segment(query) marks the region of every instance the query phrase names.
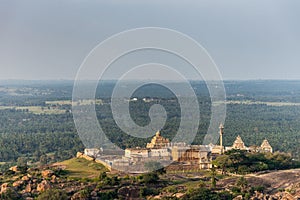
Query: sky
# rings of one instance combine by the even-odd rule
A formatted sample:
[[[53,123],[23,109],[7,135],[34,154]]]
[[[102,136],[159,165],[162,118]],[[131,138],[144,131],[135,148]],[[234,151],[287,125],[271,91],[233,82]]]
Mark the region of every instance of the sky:
[[[61,79],[75,79],[77,71],[85,58],[94,47],[109,37],[122,31],[135,28],[148,27],[159,27],[171,29],[184,33],[200,43],[207,51],[218,67],[223,80],[274,79],[300,79],[300,1],[294,0],[251,0],[247,1],[233,0],[208,0],[204,1],[198,0],[187,0],[183,1],[169,0],[119,0],[99,1],[91,0],[87,1],[79,0],[29,0],[25,1],[1,0],[0,5],[0,79],[31,79],[38,80]],[[168,77],[168,73],[162,72],[159,78]],[[131,59],[140,59],[135,57]]]

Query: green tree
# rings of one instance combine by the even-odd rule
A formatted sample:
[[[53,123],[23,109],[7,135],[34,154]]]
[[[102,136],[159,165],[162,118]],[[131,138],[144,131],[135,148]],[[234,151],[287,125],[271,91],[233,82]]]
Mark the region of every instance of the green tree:
[[[159,179],[159,177],[157,173],[155,172],[150,172],[152,173],[147,173],[143,175],[143,180],[142,178],[143,182],[145,182],[146,184],[153,183],[157,183]]]
[[[229,157],[229,156],[225,154],[220,156],[219,156],[213,161],[213,165],[214,165],[221,169],[222,170],[222,174],[226,175],[227,169],[227,168],[229,165],[230,164]]]
[[[216,174],[217,176],[216,170],[214,166],[214,164],[211,169],[211,186],[212,188],[216,188]]]
[[[240,189],[242,193],[243,193],[247,192],[249,184],[248,186],[248,182],[244,176],[241,176],[238,180],[237,178],[236,184]]]
[[[19,157],[17,160],[17,166],[20,167],[27,167],[27,158],[23,157]]]

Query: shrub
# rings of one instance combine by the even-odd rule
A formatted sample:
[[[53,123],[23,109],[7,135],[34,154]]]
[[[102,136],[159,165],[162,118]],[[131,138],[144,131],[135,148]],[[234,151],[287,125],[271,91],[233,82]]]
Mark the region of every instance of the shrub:
[[[102,192],[98,194],[98,197],[102,200],[108,200],[115,199],[119,196],[117,196],[117,192],[115,191],[108,191],[106,192]]]
[[[220,200],[221,198],[218,193],[217,193],[206,188],[198,188],[198,189],[190,191],[183,199],[186,200],[200,200],[198,199],[205,200]]]
[[[61,190],[54,189],[51,189],[47,190],[38,196],[37,200],[67,200],[68,198],[68,197],[65,191]]]
[[[10,188],[9,187],[5,193],[1,193],[0,195],[0,199],[3,200],[16,200],[20,199],[18,194],[17,193],[17,192]]]
[[[80,197],[81,198],[83,198],[84,199],[89,197],[89,191],[86,189],[79,191]]]
[[[159,179],[159,178],[157,174],[158,173],[151,172],[153,173],[148,173],[144,175],[143,176],[143,182],[147,184],[150,183],[156,183]]]
[[[265,189],[265,187],[261,185],[257,186],[252,187],[252,191],[254,191],[263,192]]]
[[[141,199],[143,197],[145,197],[149,195],[155,195],[159,194],[159,191],[155,189],[146,187],[142,187],[140,190],[140,195]]]

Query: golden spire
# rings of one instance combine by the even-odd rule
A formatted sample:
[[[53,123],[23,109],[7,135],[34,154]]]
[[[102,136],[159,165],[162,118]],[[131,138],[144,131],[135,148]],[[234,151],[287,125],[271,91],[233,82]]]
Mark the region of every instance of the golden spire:
[[[161,136],[160,135],[160,131],[157,131],[156,134],[157,137]]]

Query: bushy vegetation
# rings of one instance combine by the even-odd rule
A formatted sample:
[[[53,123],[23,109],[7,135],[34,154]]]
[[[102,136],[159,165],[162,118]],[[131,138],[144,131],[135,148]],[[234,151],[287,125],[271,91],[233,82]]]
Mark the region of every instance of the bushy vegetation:
[[[98,186],[100,187],[111,186],[115,186],[120,184],[120,180],[117,176],[113,176],[111,177],[107,176],[106,172],[101,172],[103,173],[100,173],[99,177],[99,181]]]
[[[9,188],[6,192],[0,194],[0,199],[5,200],[18,200],[20,199],[20,195],[15,191],[14,190]]]
[[[182,199],[187,200],[200,200],[198,199],[205,200],[222,200],[233,199],[233,195],[228,192],[216,192],[204,187],[199,187],[201,188],[194,189],[188,192],[186,196]]]
[[[244,174],[252,172],[257,172],[267,170],[273,170],[288,169],[293,168],[300,167],[300,162],[294,160],[290,154],[277,152],[273,154],[269,153],[257,153],[249,152],[242,150],[235,149],[228,151],[223,155],[217,157],[212,163],[221,169],[223,173],[229,172],[234,173]]]
[[[157,183],[157,182],[159,179],[159,177],[157,173],[153,172],[149,173],[147,173],[143,175],[142,176],[142,182],[147,183],[145,184],[149,184],[153,183],[151,184]]]
[[[67,200],[68,198],[68,197],[65,191],[56,189],[49,189],[42,193],[37,197],[37,200]]]

